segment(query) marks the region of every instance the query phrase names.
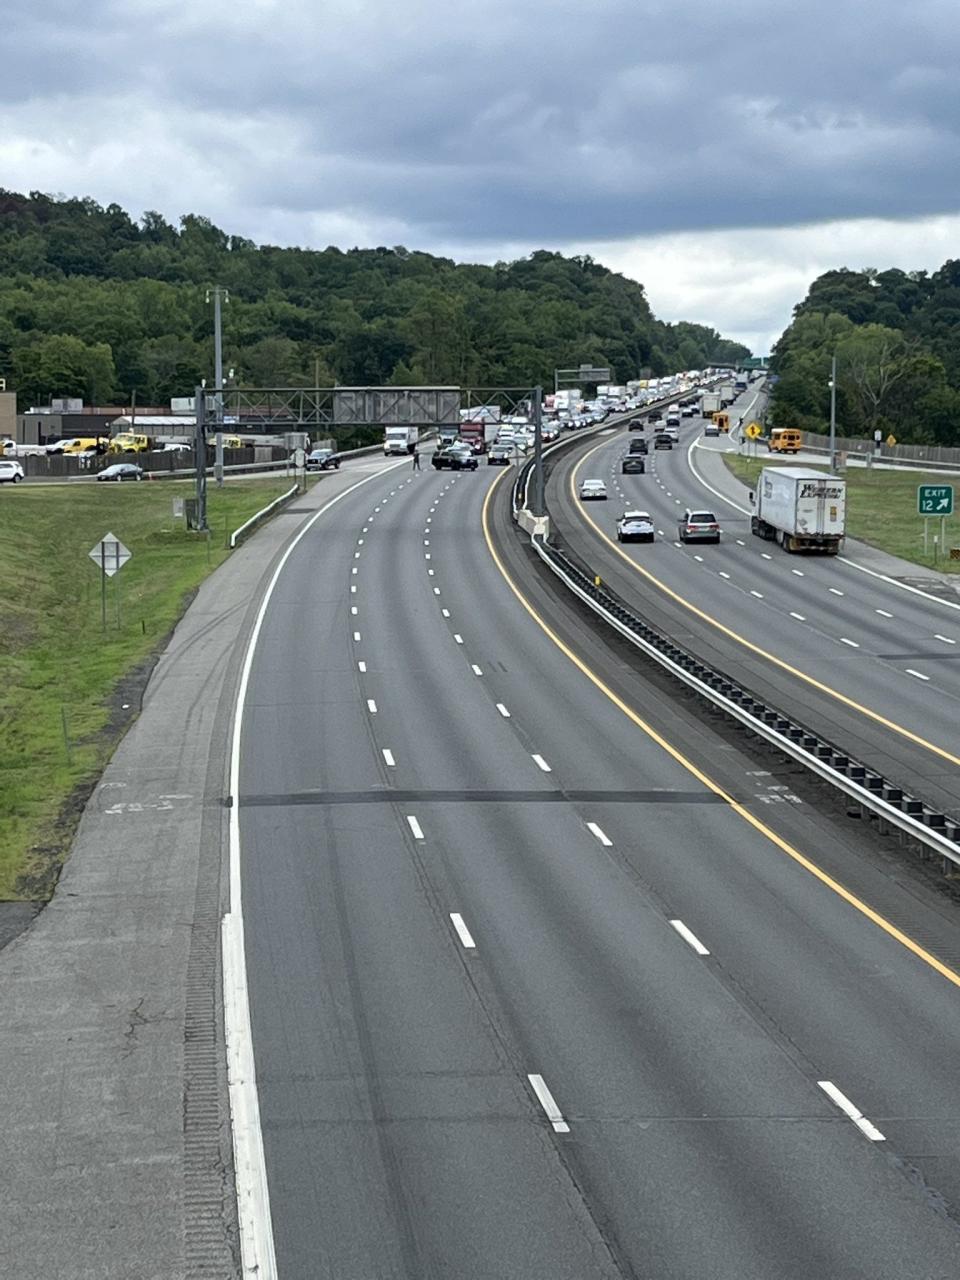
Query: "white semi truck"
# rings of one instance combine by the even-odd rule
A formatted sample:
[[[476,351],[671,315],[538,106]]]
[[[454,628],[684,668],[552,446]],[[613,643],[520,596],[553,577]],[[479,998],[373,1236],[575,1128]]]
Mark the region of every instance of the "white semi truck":
[[[809,550],[837,554],[842,547],[845,531],[846,479],[804,467],[766,467],[761,470],[755,491],[751,495],[752,508],[751,533],[768,541],[776,541],[788,551]]]
[[[412,454],[418,441],[419,431],[416,426],[387,426],[385,430],[383,446],[384,456]]]

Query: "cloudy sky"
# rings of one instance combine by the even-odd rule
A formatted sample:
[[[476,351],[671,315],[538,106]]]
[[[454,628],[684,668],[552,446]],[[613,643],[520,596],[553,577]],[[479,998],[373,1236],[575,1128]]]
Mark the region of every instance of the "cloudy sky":
[[[458,8],[437,0],[191,0],[8,0],[0,39],[5,73],[0,85],[0,186],[114,200],[135,214],[154,207],[175,221],[184,212],[204,213],[224,229],[263,242],[313,246],[399,244],[481,262],[516,256],[539,246],[586,253],[644,283],[655,312],[664,318],[702,320],[762,351],[779,334],[813,276],[832,266],[931,268],[960,253],[960,5],[948,0],[596,0],[475,0]]]

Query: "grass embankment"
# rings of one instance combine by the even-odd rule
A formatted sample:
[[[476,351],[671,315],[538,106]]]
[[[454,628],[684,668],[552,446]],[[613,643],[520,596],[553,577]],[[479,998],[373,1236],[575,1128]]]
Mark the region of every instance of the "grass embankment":
[[[931,520],[929,554],[923,555],[923,517],[917,516],[917,487],[921,484],[954,483],[949,477],[916,471],[877,470],[858,467],[847,469],[847,530],[851,537],[923,567],[949,573],[960,572],[960,561],[952,561],[941,555],[935,562],[933,554],[933,536],[939,534],[939,520]],[[762,467],[772,465],[799,465],[790,459],[776,462],[725,454],[726,465],[735,475],[752,488]],[[947,518],[946,523],[947,546],[960,546],[960,523],[957,518]]]
[[[0,652],[5,662],[0,694],[0,900],[45,898],[51,893],[88,793],[138,706],[143,671],[202,580],[226,558],[225,536],[292,484],[290,478],[233,482],[207,492],[211,538],[184,531],[184,521],[172,517],[172,497],[190,495],[193,487],[180,483],[58,486],[4,486],[0,494],[0,552],[4,568],[0,608]],[[102,630],[100,572],[87,553],[110,530],[129,548],[133,557],[107,585],[107,624]]]

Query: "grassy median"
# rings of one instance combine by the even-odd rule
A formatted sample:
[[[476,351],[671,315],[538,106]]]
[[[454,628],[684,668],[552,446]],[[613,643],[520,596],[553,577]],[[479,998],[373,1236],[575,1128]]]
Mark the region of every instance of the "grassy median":
[[[940,522],[931,519],[929,533],[929,553],[924,555],[924,519],[917,515],[917,487],[921,484],[953,483],[952,478],[915,471],[877,470],[858,467],[847,469],[847,531],[851,536],[879,549],[925,568],[951,573],[960,572],[960,560],[953,561],[941,555],[934,561],[933,536],[939,536]],[[791,460],[772,462],[765,457],[756,459],[728,454],[723,456],[729,470],[752,488],[762,467],[772,465],[799,465]],[[946,519],[947,547],[960,546],[960,520],[956,517]]]
[[[140,694],[153,658],[201,582],[229,553],[224,536],[292,485],[290,478],[238,480],[207,492],[211,537],[186,532],[183,519],[172,516],[173,498],[191,496],[192,486],[180,483],[54,486],[6,485],[0,492],[0,549],[4,565],[0,613],[0,649],[5,663],[0,695],[0,900],[43,899],[51,894],[86,799],[138,707]],[[109,530],[129,548],[133,557],[107,585],[106,628],[102,626],[100,572],[87,553]]]

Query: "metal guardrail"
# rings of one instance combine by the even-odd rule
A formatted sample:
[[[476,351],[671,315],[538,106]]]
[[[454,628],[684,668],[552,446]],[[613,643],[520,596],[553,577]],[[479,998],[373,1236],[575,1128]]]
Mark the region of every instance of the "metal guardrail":
[[[257,525],[273,511],[290,500],[300,491],[299,484],[295,484],[287,491],[279,496],[266,506],[258,511],[236,530],[231,533],[229,540],[229,546],[231,550],[235,548],[239,540],[251,529]]]
[[[833,745],[829,740],[755,695],[751,691],[698,658],[647,623],[617,595],[598,583],[600,579],[579,567],[555,545],[531,535],[531,545],[543,564],[603,621],[701,697],[856,802],[865,811],[917,842],[924,851],[937,853],[945,865],[960,866],[960,818],[938,811],[867,765]],[[521,508],[515,502],[525,498],[530,464],[526,465],[514,484],[514,520]]]

